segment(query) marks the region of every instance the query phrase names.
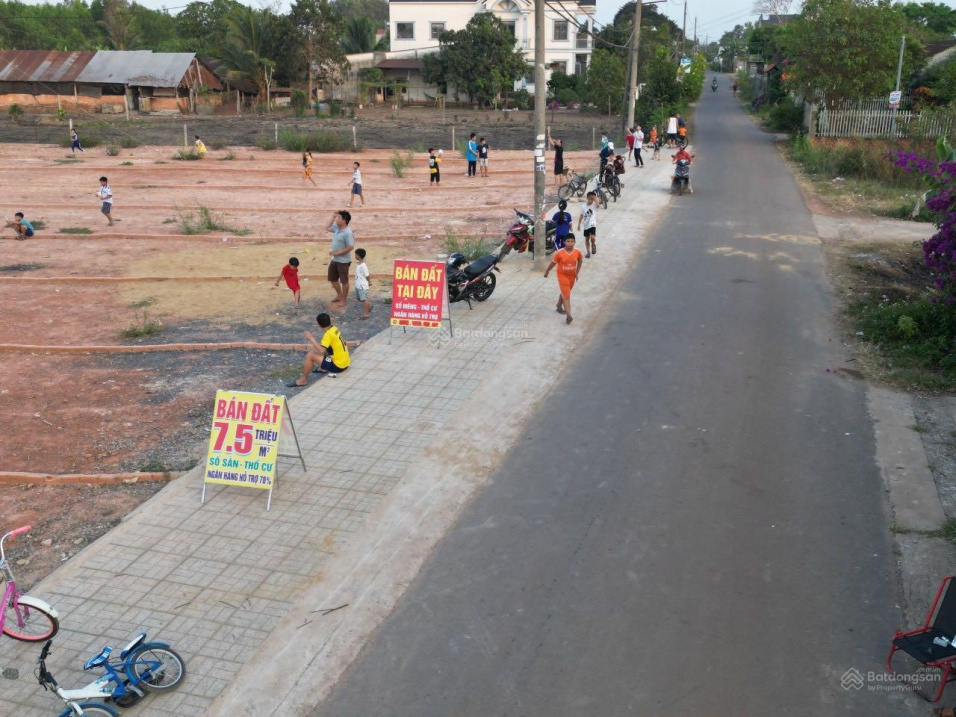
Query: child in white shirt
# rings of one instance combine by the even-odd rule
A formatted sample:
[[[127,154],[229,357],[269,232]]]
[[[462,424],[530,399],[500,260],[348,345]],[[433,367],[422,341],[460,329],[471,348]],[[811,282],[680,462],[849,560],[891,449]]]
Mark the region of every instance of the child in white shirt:
[[[361,200],[362,207],[364,204],[364,199],[361,173],[359,168],[361,164],[357,161],[353,163],[353,169],[352,178],[350,184],[351,189],[350,196],[349,207],[352,207],[353,200],[357,195]]]
[[[356,300],[362,303],[364,308],[364,316],[361,317],[362,321],[368,319],[371,313],[372,305],[368,298],[368,292],[370,288],[370,283],[369,278],[370,274],[368,266],[365,262],[366,250],[362,248],[355,249],[355,254],[358,261],[355,271],[355,292]]]

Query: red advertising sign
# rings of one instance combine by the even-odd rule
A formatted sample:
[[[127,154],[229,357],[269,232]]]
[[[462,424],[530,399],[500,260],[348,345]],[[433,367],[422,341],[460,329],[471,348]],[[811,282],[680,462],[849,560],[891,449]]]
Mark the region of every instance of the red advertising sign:
[[[443,310],[445,299],[445,264],[441,262],[396,259],[394,263],[391,311],[391,325],[433,328],[441,328]]]

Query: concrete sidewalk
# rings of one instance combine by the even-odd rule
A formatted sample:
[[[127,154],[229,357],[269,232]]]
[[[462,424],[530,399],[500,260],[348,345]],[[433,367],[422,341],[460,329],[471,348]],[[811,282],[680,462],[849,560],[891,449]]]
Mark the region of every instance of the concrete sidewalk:
[[[495,294],[483,304],[452,306],[455,333],[439,346],[436,333],[395,331],[377,336],[355,353],[352,369],[338,378],[326,378],[290,401],[308,471],[289,461],[282,462],[270,513],[263,492],[210,486],[205,505],[200,506],[201,472],[198,468],[173,483],[115,528],[30,591],[58,608],[63,624],[48,665],[64,687],[72,688],[92,681],[80,666],[105,645],[121,646],[140,630],[171,644],[186,659],[187,679],[172,695],[152,694],[137,709],[147,715],[301,715],[321,699],[394,604],[467,499],[484,482],[507,448],[520,438],[523,423],[553,384],[577,345],[601,325],[602,304],[612,299],[650,228],[667,208],[669,156],[640,170],[629,166],[622,198],[598,215],[598,255],[586,261],[575,294],[575,323],[568,327],[553,308],[558,291],[554,276],[544,281],[526,256],[510,256],[503,264]],[[0,679],[0,715],[49,715],[60,704],[38,686],[31,673],[40,647],[1,640],[0,669],[18,669],[18,679]]]

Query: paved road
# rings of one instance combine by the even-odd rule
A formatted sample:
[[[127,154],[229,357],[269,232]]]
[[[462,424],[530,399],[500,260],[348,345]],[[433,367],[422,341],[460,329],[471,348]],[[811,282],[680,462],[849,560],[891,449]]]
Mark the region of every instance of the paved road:
[[[606,325],[589,340],[490,484],[469,506],[329,699],[314,712],[317,717],[668,716],[898,716],[914,710],[912,697],[841,688],[840,678],[848,668],[878,671],[896,623],[894,562],[863,385],[825,372],[842,360],[820,246],[797,186],[771,143],[742,113],[722,80],[721,91],[704,95],[691,132],[696,141],[695,196],[679,198],[607,311]]]

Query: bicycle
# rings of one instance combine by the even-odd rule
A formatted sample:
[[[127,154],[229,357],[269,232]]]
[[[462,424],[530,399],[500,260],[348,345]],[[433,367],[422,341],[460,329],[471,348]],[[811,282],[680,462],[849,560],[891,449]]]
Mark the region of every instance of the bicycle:
[[[33,526],[25,526],[9,532],[0,537],[0,575],[6,584],[3,600],[3,610],[0,614],[0,631],[12,639],[28,642],[39,642],[53,637],[59,630],[58,612],[44,601],[24,594],[18,589],[15,578],[6,559],[3,545],[5,540],[30,531]]]
[[[561,185],[558,190],[558,197],[566,200],[573,196],[583,197],[585,195],[588,181],[585,176],[578,173],[572,173],[571,178],[566,184]]]
[[[608,206],[607,192],[605,192],[603,187],[598,183],[595,187],[594,191],[596,196],[597,202],[600,205],[606,210]]]
[[[45,659],[50,651],[52,640],[48,640],[39,658],[38,681],[45,689],[51,689],[67,704],[67,708],[59,717],[66,717],[72,714],[90,714],[90,707],[99,710],[91,713],[101,715],[116,714],[109,705],[79,701],[92,699],[111,700],[119,707],[130,707],[142,700],[150,690],[164,691],[176,689],[185,677],[185,665],[182,657],[167,644],[158,642],[145,642],[146,633],[141,633],[122,650],[118,660],[110,661],[112,648],[107,646],[83,666],[85,671],[100,667],[107,673],[85,687],[71,690],[62,690],[46,668]],[[77,712],[76,705],[83,711]]]

